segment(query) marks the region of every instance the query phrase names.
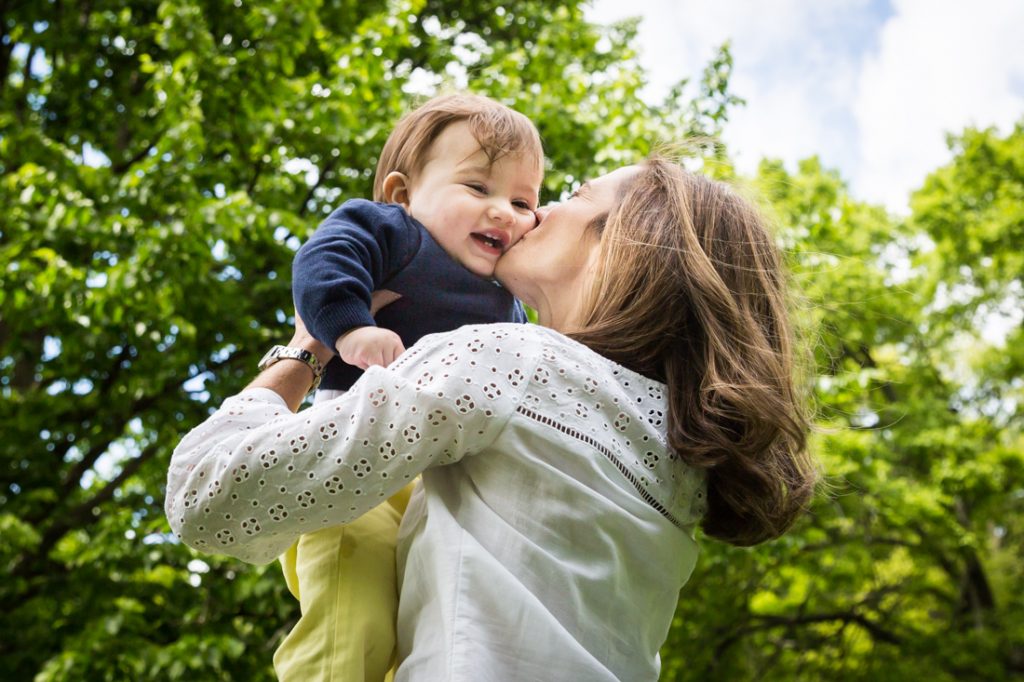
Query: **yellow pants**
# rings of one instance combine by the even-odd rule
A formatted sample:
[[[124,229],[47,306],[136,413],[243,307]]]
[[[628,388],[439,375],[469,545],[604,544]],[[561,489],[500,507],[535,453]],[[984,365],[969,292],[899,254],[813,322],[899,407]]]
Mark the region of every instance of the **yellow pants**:
[[[275,672],[282,682],[379,682],[390,679],[395,657],[395,635],[398,600],[395,554],[398,527],[412,489],[412,483],[388,501],[351,523],[304,535],[280,559],[289,590],[300,602],[301,617],[273,655]]]

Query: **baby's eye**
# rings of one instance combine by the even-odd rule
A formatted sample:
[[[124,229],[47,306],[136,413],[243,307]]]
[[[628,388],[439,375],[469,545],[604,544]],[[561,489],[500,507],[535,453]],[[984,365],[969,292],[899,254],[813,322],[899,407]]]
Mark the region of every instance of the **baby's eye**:
[[[532,210],[532,209],[528,201],[522,200],[513,200],[513,205],[518,208],[525,210]]]
[[[466,187],[478,193],[483,194],[487,193],[486,187],[479,183],[464,183]]]

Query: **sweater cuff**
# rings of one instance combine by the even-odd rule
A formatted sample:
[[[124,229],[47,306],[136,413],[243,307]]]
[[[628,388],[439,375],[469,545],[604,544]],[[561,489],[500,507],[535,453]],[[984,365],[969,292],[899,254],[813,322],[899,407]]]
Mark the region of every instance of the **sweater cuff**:
[[[375,320],[367,309],[361,307],[342,304],[326,305],[317,315],[311,328],[313,335],[322,343],[334,350],[337,339],[353,328],[367,326],[376,326]]]

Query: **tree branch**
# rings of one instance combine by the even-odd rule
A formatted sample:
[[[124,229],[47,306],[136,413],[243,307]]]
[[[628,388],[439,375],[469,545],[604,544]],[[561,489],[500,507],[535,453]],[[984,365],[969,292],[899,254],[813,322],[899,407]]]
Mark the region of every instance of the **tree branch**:
[[[842,347],[845,355],[853,360],[863,369],[877,369],[878,365],[873,359],[870,353],[870,348],[865,344],[861,344],[856,351],[844,343]],[[891,404],[895,404],[899,399],[891,382],[887,381],[882,381],[880,385],[881,390],[887,401]]]
[[[83,3],[82,9],[79,15],[79,28],[83,29],[87,28],[91,17],[92,9],[92,0],[88,0]]]
[[[23,519],[33,525],[40,523],[48,517],[52,517],[58,509],[70,499],[76,486],[80,483],[82,477],[93,467],[100,456],[107,451],[116,438],[105,439],[95,444],[65,476],[56,497],[57,501],[51,505]],[[129,421],[152,407],[161,399],[166,397],[166,393],[155,393],[130,403],[130,408],[120,416],[122,420],[118,427],[109,429],[117,432],[118,436],[123,435]],[[100,388],[100,395],[106,394],[113,385],[122,366],[120,363],[129,352],[130,348],[126,344],[119,355],[119,363],[113,368]],[[60,415],[62,420],[68,422],[77,422],[87,418],[87,414],[74,413]],[[214,371],[228,363],[236,356],[232,355],[222,361],[209,363],[205,367]],[[191,375],[176,386],[179,390],[196,375]],[[70,442],[64,446],[64,454],[71,446]]]
[[[863,615],[852,610],[788,616],[753,616],[753,622],[736,630],[716,646],[716,656],[720,656],[737,641],[748,634],[783,627],[789,629],[800,626],[832,622],[858,625],[868,632],[877,641],[897,646],[903,643],[902,638]]]
[[[961,598],[960,609],[961,613],[968,613],[973,617],[975,630],[984,630],[986,615],[995,609],[995,598],[983,566],[973,548],[969,546],[964,546],[959,550],[964,562],[964,570],[961,580]],[[955,515],[959,524],[966,530],[970,530],[970,519],[969,510],[965,501],[958,497],[955,501]]]
[[[83,458],[65,477],[64,494],[69,492],[68,481],[75,484],[109,445],[111,441],[109,440],[101,445],[94,446]],[[130,355],[130,346],[123,344],[112,367],[103,382],[94,390],[97,395],[108,395],[123,368],[126,357]],[[62,422],[71,423],[79,422],[87,417],[92,411],[77,410],[59,415]],[[66,443],[54,453],[57,461],[62,461],[72,445],[71,441]],[[137,410],[133,407],[133,413]]]
[[[830,540],[817,543],[812,543],[805,545],[801,548],[801,552],[810,552],[833,549],[838,546],[845,544],[855,543],[859,545],[878,545],[903,547],[917,551],[927,549],[922,544],[910,542],[910,541],[895,537],[871,537],[867,538],[859,537],[851,537],[849,538],[830,538]]]
[[[26,56],[26,60],[23,68],[22,75],[23,79],[22,83],[22,87],[26,92],[26,97],[18,97],[14,104],[14,109],[20,125],[25,125],[25,113],[27,101],[27,95],[31,78],[31,65],[35,55],[38,53],[38,48],[30,50]]]
[[[262,172],[263,164],[262,160],[257,160],[252,176],[246,187],[246,194],[251,197],[254,191],[257,182]]]
[[[7,82],[10,64],[10,59],[14,46],[13,41],[6,45],[0,40],[0,96],[2,96],[4,90]],[[2,29],[6,26],[5,13],[5,7],[0,13],[0,29]],[[0,30],[0,39],[1,38],[7,35],[6,31]]]
[[[26,391],[39,385],[36,379],[36,359],[41,356],[43,344],[46,334],[44,330],[39,329],[20,335],[21,347],[29,346],[29,354],[21,353],[19,359],[18,354],[11,353],[16,356],[10,387],[20,391]],[[0,319],[0,345],[5,345],[10,337],[10,328]]]
[[[302,217],[308,212],[308,204],[313,197],[315,192],[322,184],[327,175],[334,169],[338,162],[337,157],[332,157],[319,172],[317,181],[309,190],[297,211],[298,217]]]
[[[136,457],[126,462],[117,476],[106,484],[96,495],[75,507],[45,531],[38,546],[29,554],[23,556],[10,572],[11,577],[26,577],[36,563],[45,558],[56,544],[66,533],[75,528],[85,527],[96,521],[92,513],[93,508],[110,500],[114,494],[128,478],[136,473],[142,465],[152,458],[159,451],[158,443],[152,443]]]
[[[111,171],[115,174],[121,174],[125,172],[135,164],[144,158],[155,148],[156,144],[154,143],[150,143],[129,158],[111,166]]]

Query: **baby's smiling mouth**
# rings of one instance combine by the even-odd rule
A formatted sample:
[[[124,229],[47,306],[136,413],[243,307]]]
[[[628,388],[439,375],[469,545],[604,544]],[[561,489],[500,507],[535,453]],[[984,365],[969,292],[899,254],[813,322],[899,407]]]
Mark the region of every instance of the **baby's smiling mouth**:
[[[476,232],[471,234],[471,237],[483,245],[502,253],[506,247],[506,241],[503,234],[495,232],[482,233]]]

